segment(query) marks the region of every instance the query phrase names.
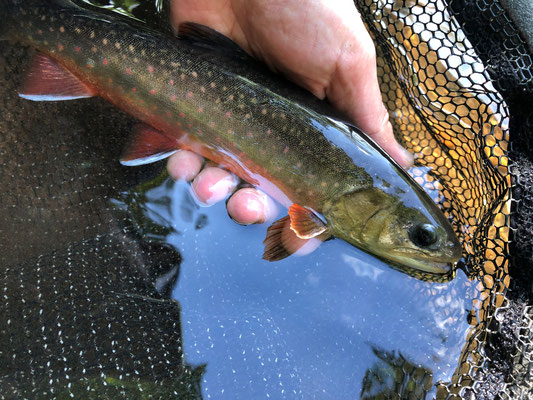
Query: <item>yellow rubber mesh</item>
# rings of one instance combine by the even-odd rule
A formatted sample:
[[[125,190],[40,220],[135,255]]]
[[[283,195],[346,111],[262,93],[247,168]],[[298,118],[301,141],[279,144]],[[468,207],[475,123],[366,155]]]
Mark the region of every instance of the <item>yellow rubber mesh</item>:
[[[384,102],[390,112],[390,119],[398,140],[415,155],[415,166],[410,171],[416,181],[424,187],[443,208],[452,221],[455,229],[463,244],[465,263],[479,294],[473,303],[470,319],[472,326],[459,364],[452,381],[439,386],[438,398],[455,398],[465,386],[473,385],[472,375],[484,362],[483,345],[488,324],[497,308],[505,302],[505,293],[509,286],[508,253],[511,178],[508,168],[509,113],[504,100],[493,86],[484,66],[454,18],[449,13],[445,2],[437,0],[359,0],[358,6],[376,42],[380,83]]]

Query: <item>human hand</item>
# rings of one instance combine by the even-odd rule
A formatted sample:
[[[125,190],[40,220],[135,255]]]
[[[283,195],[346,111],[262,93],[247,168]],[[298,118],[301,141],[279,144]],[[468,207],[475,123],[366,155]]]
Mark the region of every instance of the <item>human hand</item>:
[[[172,21],[175,27],[184,22],[196,22],[210,27],[229,37],[252,55],[322,99],[327,98],[330,103],[352,120],[354,124],[370,136],[402,166],[407,167],[412,163],[412,156],[397,143],[393,135],[388,113],[383,104],[377,80],[375,49],[352,0],[173,0],[171,4]],[[170,175],[177,179],[192,180],[192,188],[201,202],[211,204],[224,199],[233,192],[227,203],[228,214],[236,221],[242,224],[261,223],[270,218],[275,211],[272,201],[263,193],[253,188],[240,189],[233,193],[239,180],[229,172],[220,168],[209,166],[201,170],[203,159],[194,153],[182,150],[171,157],[167,165]]]

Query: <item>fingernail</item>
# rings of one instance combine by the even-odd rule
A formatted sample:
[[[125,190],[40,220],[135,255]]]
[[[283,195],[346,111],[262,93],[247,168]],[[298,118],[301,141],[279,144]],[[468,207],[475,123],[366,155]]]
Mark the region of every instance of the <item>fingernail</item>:
[[[413,154],[406,149],[400,145],[398,143],[398,153],[400,157],[400,160],[397,160],[400,165],[405,169],[407,169],[413,166],[414,162],[414,158]]]

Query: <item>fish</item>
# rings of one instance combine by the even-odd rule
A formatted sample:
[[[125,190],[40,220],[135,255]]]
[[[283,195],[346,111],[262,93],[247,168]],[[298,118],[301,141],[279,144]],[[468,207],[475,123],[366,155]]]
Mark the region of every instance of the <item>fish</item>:
[[[249,55],[230,39],[205,26],[189,22],[180,25],[177,37],[151,29],[145,25],[118,15],[105,14],[88,6],[81,7],[69,0],[0,0],[0,13],[3,17],[0,38],[35,48],[36,54],[19,94],[24,99],[35,101],[71,100],[100,96],[141,121],[125,148],[121,161],[125,165],[140,165],[163,159],[179,149],[191,150],[223,166],[247,182],[259,188],[288,208],[288,214],[271,225],[267,230],[263,258],[270,261],[281,260],[300,250],[309,242],[339,238],[401,270],[441,275],[448,275],[462,255],[461,245],[450,223],[439,208],[418,184],[374,142],[356,127],[350,124],[326,102],[279,76]]]

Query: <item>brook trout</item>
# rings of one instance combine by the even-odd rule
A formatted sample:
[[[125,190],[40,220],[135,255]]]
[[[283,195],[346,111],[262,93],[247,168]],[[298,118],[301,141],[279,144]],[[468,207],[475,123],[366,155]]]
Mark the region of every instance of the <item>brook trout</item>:
[[[188,23],[181,26],[179,38],[171,37],[119,16],[114,17],[76,5],[68,0],[0,0],[0,37],[34,47],[39,52],[19,95],[28,100],[69,100],[99,95],[143,122],[127,149],[122,161],[127,165],[136,165],[161,159],[179,148],[189,149],[219,163],[246,181],[260,188],[289,208],[289,215],[277,221],[268,229],[263,257],[268,260],[278,260],[288,256],[309,240],[337,237],[400,268],[445,275],[461,256],[461,246],[448,221],[424,191],[389,157],[358,129],[340,121],[328,106],[307,92],[284,80],[250,57],[231,40],[204,26]]]

